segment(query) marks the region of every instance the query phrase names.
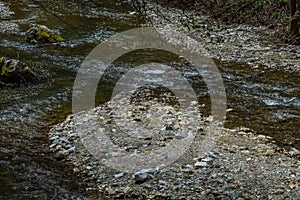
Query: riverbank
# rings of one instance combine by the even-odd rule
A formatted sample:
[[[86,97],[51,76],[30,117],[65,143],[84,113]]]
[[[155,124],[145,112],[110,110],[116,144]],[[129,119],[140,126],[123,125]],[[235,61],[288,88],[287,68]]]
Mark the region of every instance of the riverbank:
[[[219,23],[207,16],[200,16],[188,11],[184,12],[173,8],[166,8],[156,4],[146,1],[148,3],[140,9],[143,14],[153,26],[159,29],[164,29],[175,30],[180,33],[187,34],[198,42],[203,45],[204,48],[203,55],[223,61],[229,61],[248,64],[256,68],[260,65],[264,65],[265,69],[271,68],[270,69],[282,68],[287,71],[300,73],[300,50],[299,45],[289,45],[284,43],[274,36],[274,31],[263,26],[259,27],[250,26],[238,24],[225,25]]]
[[[170,142],[187,137],[185,133],[178,130],[188,130],[187,123],[180,123],[181,116],[176,109],[176,105],[170,106],[167,101],[157,101],[157,99],[143,99],[141,95],[124,108],[110,102],[89,111],[71,115],[63,122],[55,126],[49,133],[50,145],[50,150],[54,152],[57,158],[73,165],[73,174],[82,177],[87,191],[91,199],[226,199],[299,199],[300,194],[299,181],[300,170],[299,151],[293,149],[289,152],[275,144],[272,138],[260,134],[248,128],[223,129],[222,134],[215,138],[217,144],[205,154],[197,154],[197,146],[193,146],[183,155],[169,166],[147,169],[139,173],[116,170],[95,159],[82,142],[82,132],[77,128],[84,124],[88,127],[104,128],[109,131],[109,135],[113,142],[119,146],[121,151],[133,156],[139,156],[151,154],[155,149],[167,146]],[[207,18],[194,16],[198,28],[192,29],[189,25],[188,18],[183,18],[179,10],[167,10],[156,5],[149,5],[146,15],[151,16],[151,22],[157,27],[165,27],[186,33],[204,45],[205,55],[225,61],[234,61],[251,64],[255,70],[258,66],[266,69],[279,67],[294,73],[299,73],[299,50],[297,46],[285,45],[272,41],[267,29],[250,27],[239,25],[225,26],[214,23]],[[118,122],[124,125],[138,123],[137,129],[152,124],[153,120],[145,118],[146,114],[161,113],[156,120],[167,119],[172,123],[167,129],[164,123],[158,137],[134,137],[123,134],[114,124],[112,110],[123,110],[127,113],[123,121]],[[196,139],[201,140],[207,133],[208,122],[212,120],[211,118],[199,117],[199,127],[195,127],[198,133]],[[158,9],[172,21],[179,23],[170,24],[154,11]],[[170,95],[166,95],[162,98],[166,98]]]
[[[113,152],[114,157],[123,154],[137,157],[155,154],[155,150],[167,146],[173,141],[188,137],[185,133],[189,128],[185,120],[190,118],[190,113],[182,113],[168,103],[173,101],[171,94],[163,95],[161,99],[157,98],[151,99],[150,90],[143,90],[132,96],[132,102],[127,107],[122,107],[123,104],[116,104],[109,102],[92,110],[71,115],[63,122],[55,126],[49,133],[50,145],[50,150],[54,152],[56,157],[74,165],[73,172],[78,176],[82,176],[88,193],[98,195],[93,198],[108,199],[240,199],[298,199],[300,194],[299,181],[300,170],[299,151],[295,150],[288,152],[274,144],[272,138],[258,134],[248,128],[224,129],[221,134],[212,138],[217,143],[205,154],[199,154],[197,142],[208,136],[208,123],[212,121],[212,118],[199,117],[198,127],[194,127],[197,132],[193,144],[185,153],[174,162],[167,166],[162,165],[144,169],[140,171],[122,171],[114,169],[104,164],[107,154],[102,154],[101,161],[96,159],[92,154],[97,145],[105,146],[107,141],[97,139],[98,132],[93,136],[93,131],[105,130],[107,135],[115,144],[119,146],[119,150]],[[143,134],[133,135],[139,126],[143,128],[150,126],[154,119],[159,122],[168,121],[167,125],[163,123],[158,130],[159,134],[147,135]],[[121,110],[124,118],[118,122],[114,112]],[[126,134],[120,130],[124,125],[128,128]],[[126,165],[133,165],[137,163],[125,163]],[[95,140],[87,140],[95,136]],[[124,163],[117,163],[121,167]]]

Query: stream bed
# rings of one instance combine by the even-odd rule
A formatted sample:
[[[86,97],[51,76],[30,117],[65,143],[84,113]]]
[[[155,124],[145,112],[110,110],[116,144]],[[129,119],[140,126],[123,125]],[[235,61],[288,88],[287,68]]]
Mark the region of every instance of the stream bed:
[[[5,21],[10,20],[12,30],[4,32],[0,27],[0,57],[14,58],[26,63],[32,67],[40,77],[40,81],[36,84],[17,87],[1,88],[0,99],[0,199],[75,199],[79,197],[93,196],[86,191],[81,178],[75,175],[68,163],[63,163],[60,158],[49,152],[49,146],[47,134],[52,125],[64,120],[71,111],[71,103],[72,89],[76,73],[87,54],[102,41],[116,33],[138,27],[143,23],[128,2],[119,0],[115,1],[77,0],[68,1],[22,0],[18,1],[6,0],[4,6],[0,1],[1,7],[9,10],[8,16],[0,17],[0,26]],[[278,144],[283,146],[300,148],[300,75],[285,72],[279,69],[269,70],[260,65],[257,70],[249,66],[237,63],[220,63],[216,61],[225,83],[227,94],[227,107],[232,109],[227,116],[226,126],[231,128],[243,126],[248,127],[260,133],[274,137]],[[151,61],[162,62],[178,68],[192,84],[201,103],[207,104],[203,111],[209,113],[209,96],[204,83],[199,75],[190,70],[189,66],[176,63],[179,59],[167,53],[159,51],[137,51],[121,57],[115,62],[113,70],[107,72],[107,79],[102,81],[99,85],[96,102],[100,104],[109,100],[113,84],[125,72],[134,66]],[[33,45],[25,43],[25,33],[31,22],[45,25],[58,32],[67,40],[63,43],[48,45]]]

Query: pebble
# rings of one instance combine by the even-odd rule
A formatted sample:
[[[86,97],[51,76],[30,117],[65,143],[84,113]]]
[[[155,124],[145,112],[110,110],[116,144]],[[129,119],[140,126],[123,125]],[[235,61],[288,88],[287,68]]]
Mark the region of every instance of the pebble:
[[[292,182],[289,183],[289,188],[292,189],[294,189],[295,188],[295,184]]]
[[[153,176],[152,174],[154,174],[156,170],[155,169],[151,169],[152,168],[148,169],[144,169],[139,171],[132,175],[132,179],[133,179],[137,182],[143,182],[154,177]]]
[[[227,112],[231,112],[235,110],[231,108],[230,108],[225,111]]]
[[[121,186],[125,183],[122,182],[115,182],[111,184],[111,185],[116,187]]]
[[[295,162],[289,157],[285,157],[281,160],[282,156],[281,151],[276,148],[274,144],[266,145],[259,136],[257,141],[245,139],[245,143],[240,143],[245,138],[251,138],[252,133],[246,129],[228,131],[230,137],[219,145],[216,145],[212,151],[202,155],[197,150],[195,153],[182,156],[183,160],[179,159],[170,165],[161,165],[161,167],[156,169],[151,168],[138,171],[131,176],[125,177],[125,172],[119,173],[106,168],[89,154],[82,150],[81,145],[77,146],[80,142],[80,138],[74,127],[80,120],[81,115],[74,117],[74,126],[72,127],[66,122],[60,126],[64,127],[58,138],[50,141],[50,145],[55,144],[53,148],[59,147],[59,152],[65,152],[66,146],[73,145],[76,147],[76,153],[69,154],[66,161],[71,161],[74,165],[73,173],[80,173],[89,187],[99,188],[100,192],[105,192],[105,196],[109,199],[128,198],[132,196],[142,199],[152,196],[156,199],[164,199],[162,194],[167,195],[165,199],[199,199],[199,195],[209,195],[202,199],[217,198],[224,199],[231,198],[227,195],[232,195],[233,199],[240,198],[239,200],[248,199],[255,199],[256,195],[262,196],[263,192],[267,191],[271,191],[270,198],[282,193],[288,193],[281,189],[274,188],[281,188],[284,183],[289,191],[288,196],[293,195],[298,192],[299,185],[297,181],[298,173],[298,168],[289,168],[292,166],[298,166],[299,162]],[[175,139],[183,133],[187,133],[184,121],[180,126],[180,131],[166,131],[166,124],[163,124],[158,127],[159,134],[146,138],[145,135],[137,137],[132,137],[123,143],[122,136],[120,140],[121,146],[124,151],[132,153],[137,151],[136,156],[140,156],[140,151],[144,152],[153,150],[151,144],[159,145],[161,141],[165,141],[166,145],[170,140]],[[272,155],[278,152],[278,158],[274,156],[268,158],[268,162],[265,162],[268,149]],[[252,181],[258,177],[262,183],[256,189],[257,183]],[[65,145],[66,141],[62,142],[61,137],[68,139],[72,143]],[[229,153],[226,149],[235,148],[236,154]],[[242,193],[247,190],[252,193],[249,198]],[[74,132],[74,139],[67,134],[70,130]],[[199,124],[206,130],[205,123]],[[100,122],[105,123],[106,118],[104,114],[104,119]],[[118,130],[113,135],[121,134]],[[204,170],[194,170],[201,167]],[[274,177],[274,171],[279,175]],[[184,115],[182,120],[187,120]],[[222,137],[226,138],[227,132]],[[237,132],[243,132],[242,136]],[[286,165],[279,165],[286,162]],[[101,113],[97,113],[97,118]],[[52,133],[52,137],[57,135]],[[253,165],[258,166],[254,169]],[[104,109],[101,106],[99,110]],[[241,193],[244,198],[240,197]],[[176,121],[172,124],[176,125]],[[270,177],[274,182],[270,181]],[[260,177],[267,177],[266,179]]]
[[[177,134],[176,133],[175,138],[181,140],[179,139],[183,139],[189,136],[188,135],[188,134],[179,133],[181,134]]]
[[[126,172],[121,172],[123,173],[115,174],[114,177],[116,178],[120,178],[126,175]]]
[[[75,151],[75,147],[73,145],[73,147],[70,145],[67,151],[70,153]]]
[[[154,174],[157,170],[158,168],[153,169],[155,168],[147,168],[149,169],[145,169],[138,171],[143,173]]]
[[[48,139],[51,141],[55,140],[59,138],[59,136],[54,136]]]
[[[300,155],[300,151],[294,148],[291,148],[290,152],[289,150],[289,154],[292,156],[295,156]]]
[[[179,129],[181,127],[177,124],[175,124],[174,127],[174,129]]]
[[[271,156],[276,152],[274,150],[270,149],[266,151],[265,154],[267,156]]]
[[[203,162],[209,162],[213,160],[214,159],[210,157],[206,157],[206,158],[200,160]]]
[[[143,172],[138,172],[134,174],[133,173],[132,179],[136,181],[137,182],[144,182],[149,179],[153,178],[154,177],[150,174]]]
[[[62,143],[70,143],[68,139],[64,137],[63,137],[60,139]]]
[[[196,167],[194,168],[206,167],[207,166],[207,162],[196,162],[194,166]]]
[[[167,185],[165,181],[161,180],[160,181],[159,179],[158,184],[163,185]]]
[[[273,194],[278,195],[285,193],[284,192],[284,190],[282,189],[276,189],[273,193]]]
[[[58,144],[54,143],[53,143],[50,145],[50,149],[52,149]]]
[[[79,173],[81,171],[76,167],[74,168],[73,169],[74,173]]]
[[[211,152],[209,152],[208,156],[214,158],[218,158],[218,157],[215,153]]]

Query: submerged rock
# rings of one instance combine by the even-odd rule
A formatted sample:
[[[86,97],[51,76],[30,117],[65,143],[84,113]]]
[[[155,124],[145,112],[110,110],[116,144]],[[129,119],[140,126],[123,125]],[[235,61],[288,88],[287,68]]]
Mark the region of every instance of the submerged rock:
[[[1,58],[0,59],[0,86],[4,86],[10,84],[26,83],[30,82],[34,82],[36,79],[36,75],[27,65],[23,63],[18,60],[12,59],[8,59],[8,60],[3,57]]]
[[[55,32],[47,27],[48,26],[40,25],[32,25],[32,27],[28,30],[26,32],[26,41],[33,44],[40,43],[50,43],[61,42],[65,40],[59,35]]]

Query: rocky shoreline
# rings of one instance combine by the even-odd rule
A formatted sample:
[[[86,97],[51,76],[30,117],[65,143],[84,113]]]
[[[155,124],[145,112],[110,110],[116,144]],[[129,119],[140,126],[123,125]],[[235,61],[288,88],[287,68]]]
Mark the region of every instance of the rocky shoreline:
[[[196,133],[195,141],[201,141],[207,134],[208,123],[214,120],[200,116],[197,122],[198,126],[190,128],[187,122],[189,115],[184,118],[173,103],[172,95],[168,94],[158,98],[153,98],[148,95],[141,95],[133,96],[133,101],[124,109],[120,105],[109,102],[89,111],[69,115],[65,121],[53,127],[49,133],[50,149],[60,159],[73,165],[74,174],[82,176],[89,194],[99,194],[97,198],[91,195],[91,199],[165,199],[300,199],[300,152],[294,148],[289,152],[275,144],[272,138],[256,133],[252,130],[243,127],[229,130],[224,128],[221,134],[215,138],[215,144],[206,154],[199,154],[197,150],[198,146],[192,146],[179,159],[169,165],[140,169],[135,171],[117,170],[104,164],[106,159],[99,160],[89,151],[92,146],[85,146],[83,140],[88,134],[77,128],[84,124],[86,128],[95,126],[97,130],[102,129],[109,130],[108,134],[113,143],[120,147],[121,152],[113,152],[117,156],[123,152],[134,156],[151,155],[154,150],[166,146],[172,141],[187,138],[189,130]],[[206,17],[188,14],[183,17],[181,12],[175,9],[168,9],[162,8],[157,5],[148,4],[144,12],[151,18],[151,23],[158,28],[168,27],[177,31],[182,31],[203,44],[205,48],[204,55],[227,61],[245,62],[253,66],[263,65],[267,68],[283,68],[290,72],[299,72],[299,66],[300,52],[298,46],[286,45],[271,41],[270,31],[264,28],[257,28],[240,25],[223,26],[211,21]],[[157,125],[154,119],[158,121],[165,119],[164,124],[159,124],[158,135],[150,136],[145,134],[141,137],[123,134],[115,125],[113,108],[127,114],[124,121],[119,121],[119,125],[138,124],[134,128]],[[167,21],[155,12],[158,8],[169,20]],[[160,113],[151,118],[147,115],[150,113]],[[103,153],[99,158],[104,157],[108,154]],[[149,91],[143,89],[142,93]],[[176,23],[170,24],[170,20]]]
[[[185,119],[180,112],[176,110],[176,105],[170,106],[170,103],[174,101],[171,94],[164,94],[158,98],[152,98],[151,90],[143,89],[137,95],[133,95],[130,105],[125,108],[111,102],[91,110],[71,115],[63,122],[55,126],[49,133],[50,147],[57,157],[74,166],[73,170],[75,174],[83,177],[88,192],[100,194],[101,199],[240,199],[299,199],[300,194],[299,181],[300,170],[299,151],[295,150],[288,152],[274,144],[272,138],[258,134],[247,128],[241,128],[233,130],[224,129],[221,134],[215,138],[216,145],[208,152],[201,154],[197,151],[198,146],[193,143],[189,149],[177,160],[169,165],[156,166],[135,171],[118,170],[105,164],[105,159],[99,160],[94,157],[90,151],[93,146],[87,145],[84,141],[91,133],[92,129],[83,132],[79,127],[83,124],[87,127],[94,127],[98,130],[102,129],[109,130],[108,134],[111,140],[120,147],[120,151],[112,152],[116,156],[124,152],[132,156],[140,156],[151,154],[157,149],[168,145],[174,140],[178,140],[187,137],[184,133],[189,130],[186,126]],[[140,135],[124,134],[117,128],[132,123],[139,126],[128,126],[134,128],[151,126],[153,118],[159,121],[166,119],[164,123],[160,124],[157,135]],[[213,119],[209,118],[199,117],[199,126],[195,128],[196,133],[195,141],[200,141],[206,136],[208,124]],[[112,110],[126,109],[121,113],[127,113],[123,121],[119,121],[117,127],[115,114]],[[106,145],[103,143],[95,143],[99,145]],[[135,163],[125,163],[130,166]],[[152,114],[159,113],[158,117]]]
[[[255,68],[260,65],[264,65],[266,69],[270,68],[271,69],[281,68],[289,72],[295,72],[299,73],[300,69],[300,50],[299,45],[293,45],[285,44],[274,36],[275,35],[274,30],[271,30],[266,27],[257,27],[238,24],[227,25],[221,24],[206,16],[200,16],[188,11],[183,12],[177,9],[163,7],[146,0],[146,4],[141,11],[147,18],[151,24],[158,29],[164,29],[175,30],[180,33],[188,35],[202,44],[204,49],[203,54],[205,56],[218,59],[221,61],[228,61],[249,64]]]

